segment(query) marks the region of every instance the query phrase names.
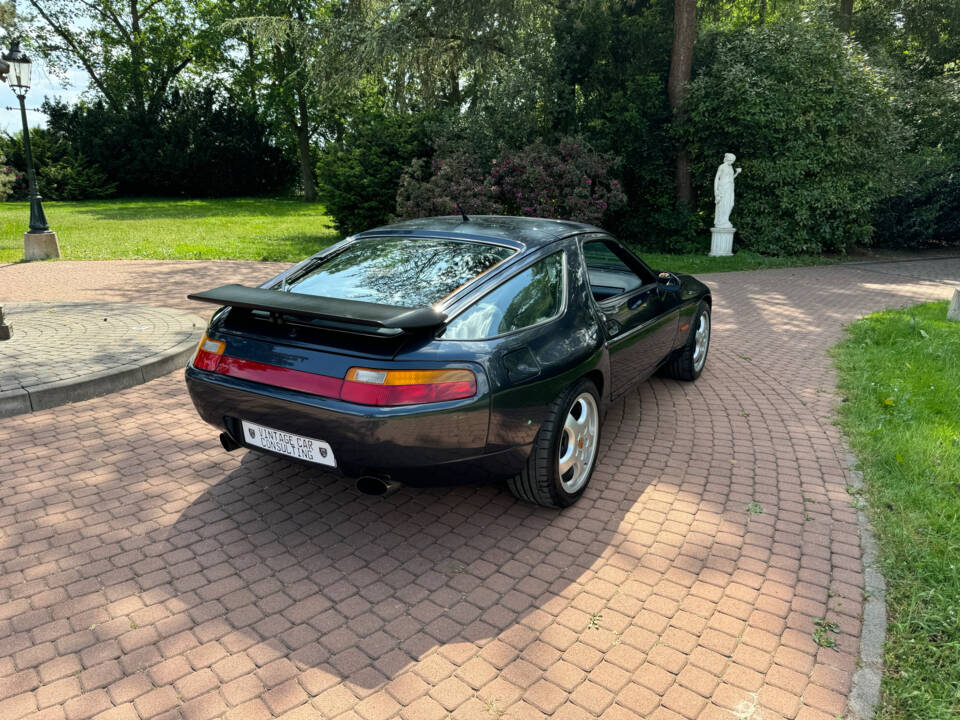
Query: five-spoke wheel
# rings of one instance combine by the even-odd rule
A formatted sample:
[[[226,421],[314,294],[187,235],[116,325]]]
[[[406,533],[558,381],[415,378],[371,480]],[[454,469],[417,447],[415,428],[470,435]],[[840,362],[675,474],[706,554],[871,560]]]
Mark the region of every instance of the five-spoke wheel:
[[[508,482],[510,489],[518,498],[549,507],[565,507],[574,503],[586,489],[595,466],[599,448],[601,427],[598,390],[591,380],[583,378],[571,386],[551,404],[546,419],[538,432],[525,468]]]
[[[599,413],[594,396],[588,392],[583,392],[574,401],[567,414],[560,439],[558,454],[558,470],[563,488],[569,493],[576,493],[586,485],[596,456],[599,432]]]

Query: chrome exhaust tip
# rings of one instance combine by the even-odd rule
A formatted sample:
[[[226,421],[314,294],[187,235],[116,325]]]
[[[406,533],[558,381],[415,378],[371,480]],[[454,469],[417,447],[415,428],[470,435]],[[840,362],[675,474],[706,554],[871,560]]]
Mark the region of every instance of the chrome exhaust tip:
[[[389,495],[397,491],[402,485],[398,482],[392,480],[388,477],[369,475],[359,477],[356,481],[356,489],[363,494],[375,496],[384,496]]]

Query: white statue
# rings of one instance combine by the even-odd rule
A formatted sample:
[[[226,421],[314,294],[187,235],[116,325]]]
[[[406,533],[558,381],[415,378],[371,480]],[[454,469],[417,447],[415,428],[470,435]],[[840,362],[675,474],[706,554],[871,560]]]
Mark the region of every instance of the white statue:
[[[725,153],[723,163],[718,168],[714,182],[715,203],[716,203],[714,227],[719,228],[732,228],[729,217],[734,205],[734,179],[741,172],[742,168],[733,169],[732,165],[736,159],[735,155],[731,153]]]

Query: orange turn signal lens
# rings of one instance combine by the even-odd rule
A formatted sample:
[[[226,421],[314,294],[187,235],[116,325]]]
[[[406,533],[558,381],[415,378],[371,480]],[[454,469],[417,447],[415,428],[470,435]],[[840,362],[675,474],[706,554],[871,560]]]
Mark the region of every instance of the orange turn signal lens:
[[[353,367],[346,374],[341,391],[341,399],[360,404],[390,406],[436,402],[468,398],[477,395],[476,377],[472,371],[462,369],[426,370],[389,370]]]
[[[354,367],[349,369],[345,377],[348,381],[392,386],[401,385],[430,384],[453,382],[475,382],[475,376],[472,371],[461,369],[427,370],[378,370]]]
[[[203,335],[192,363],[195,368],[203,370],[215,371],[226,348],[225,342],[212,339],[205,335]]]

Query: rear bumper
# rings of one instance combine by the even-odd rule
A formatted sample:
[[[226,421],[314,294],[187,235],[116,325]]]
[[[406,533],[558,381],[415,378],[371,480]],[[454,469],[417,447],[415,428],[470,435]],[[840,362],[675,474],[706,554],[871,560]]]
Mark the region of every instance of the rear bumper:
[[[330,444],[337,462],[337,470],[350,477],[370,473],[386,474],[410,485],[449,485],[508,477],[519,472],[530,451],[530,445],[511,448],[491,453],[486,450],[490,411],[489,395],[484,395],[464,400],[416,406],[383,408],[363,406],[198,370],[191,366],[186,369],[186,382],[191,398],[201,417],[210,424],[227,432],[239,443],[247,447],[240,426],[241,419],[288,432],[322,440]]]

